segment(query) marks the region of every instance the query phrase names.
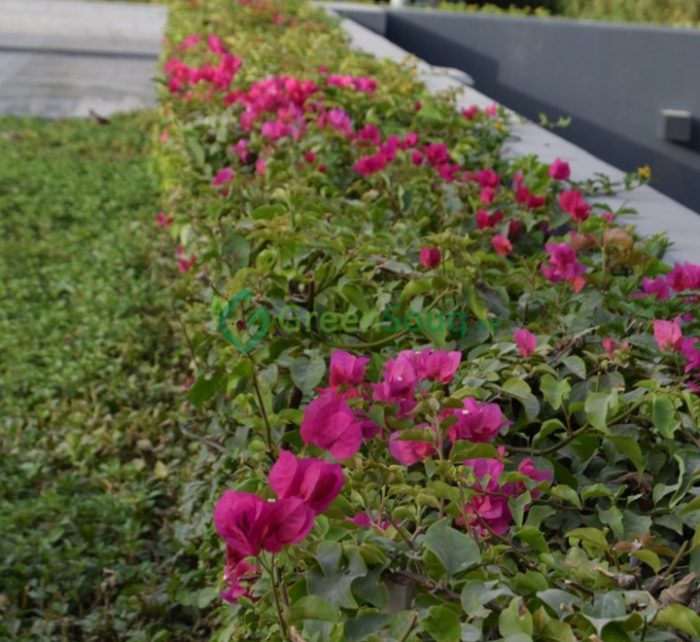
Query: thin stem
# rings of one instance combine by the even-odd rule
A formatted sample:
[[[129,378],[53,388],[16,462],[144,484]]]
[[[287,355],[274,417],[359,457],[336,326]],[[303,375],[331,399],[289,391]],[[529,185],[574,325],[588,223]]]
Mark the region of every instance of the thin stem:
[[[409,636],[416,626],[418,622],[418,614],[414,613],[413,617],[407,628],[402,635],[398,642],[406,642]]]
[[[278,593],[277,581],[275,563],[275,558],[274,554],[271,554],[270,563],[269,567],[264,561],[264,556],[259,557],[261,564],[268,573],[270,577],[272,585],[272,591],[277,613],[279,623],[283,639],[288,642],[290,639],[287,624],[283,614],[283,612]]]
[[[252,365],[252,376],[253,384],[260,410],[262,415],[266,430],[267,451],[268,455],[271,459],[274,459],[273,445],[272,440],[272,430],[266,410],[259,384],[257,376],[257,367],[256,363],[251,355],[248,355]]]
[[[537,449],[508,446],[507,449],[512,452],[520,454],[525,454],[537,456],[541,456],[553,453],[567,445],[577,437],[587,431],[589,425],[584,425],[584,426],[576,430],[567,436],[566,438],[554,445],[544,449]]]

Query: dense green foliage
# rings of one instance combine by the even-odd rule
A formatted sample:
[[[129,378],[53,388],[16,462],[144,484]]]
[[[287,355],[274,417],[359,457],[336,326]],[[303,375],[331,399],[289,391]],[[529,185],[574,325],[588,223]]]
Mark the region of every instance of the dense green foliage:
[[[483,11],[493,13],[507,13],[516,15],[561,16],[572,18],[666,24],[678,26],[698,26],[700,22],[700,0],[528,0],[524,1],[512,0],[505,0],[501,2],[451,2],[443,0],[437,4],[437,8],[451,10]],[[358,0],[362,2],[373,2],[373,0]]]
[[[187,473],[187,452],[173,411],[184,381],[167,293],[168,267],[163,267],[154,222],[158,194],[145,156],[151,115],[116,117],[106,126],[87,121],[53,122],[8,118],[0,120],[0,560],[0,639],[18,642],[153,641],[206,639],[198,613],[176,605],[172,571],[193,566],[173,543],[173,522],[178,512],[181,482]]]
[[[669,642],[700,637],[696,574],[700,572],[697,484],[700,405],[695,388],[698,368],[696,300],[700,267],[663,264],[664,240],[639,238],[624,219],[630,212],[605,207],[606,182],[575,182],[566,168],[550,166],[530,157],[505,160],[499,152],[508,132],[507,118],[497,110],[456,112],[454,95],[430,96],[411,70],[349,51],[338,28],[306,2],[270,0],[183,2],[173,5],[158,151],[165,203],[184,276],[175,292],[197,376],[189,398],[202,412],[196,435],[204,444],[184,508],[191,527],[187,553],[198,553],[205,573],[226,567],[227,581],[217,583],[234,605],[219,605],[216,640],[533,641]],[[291,470],[295,458],[282,450],[332,466],[340,460],[345,484],[335,500],[294,536],[295,520],[275,523],[278,507],[291,506],[272,470]],[[456,355],[459,364],[442,379],[416,374],[411,360],[436,348],[445,362]],[[455,433],[455,410],[506,418],[486,434]],[[368,358],[357,377],[328,370],[335,347]],[[462,315],[464,328],[419,323],[420,316],[437,310]],[[193,585],[179,599],[208,605],[216,598]],[[513,335],[527,327],[538,345],[525,351]],[[323,323],[323,314],[351,314],[353,323]],[[346,429],[348,442],[328,446],[324,440]],[[301,323],[269,323],[283,311]],[[227,545],[216,538],[210,515],[216,503],[218,532]],[[494,486],[486,486],[480,467],[488,465]],[[297,544],[280,548],[270,531]],[[412,454],[395,454],[397,441]],[[628,184],[649,176],[643,169]],[[653,296],[663,286],[672,296]],[[392,325],[396,316],[414,322]]]

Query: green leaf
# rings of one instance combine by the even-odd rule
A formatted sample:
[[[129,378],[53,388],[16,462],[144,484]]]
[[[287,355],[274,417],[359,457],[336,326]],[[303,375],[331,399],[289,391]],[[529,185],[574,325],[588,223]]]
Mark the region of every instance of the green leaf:
[[[526,526],[518,529],[515,534],[522,541],[537,551],[543,553],[549,553],[549,548],[542,532],[541,529],[530,526]]]
[[[611,548],[608,543],[604,532],[598,529],[589,527],[580,528],[574,529],[566,533],[566,537],[570,539],[577,539],[593,547],[602,551],[607,551]]]
[[[511,377],[503,384],[502,389],[508,394],[514,397],[522,403],[529,421],[536,419],[540,409],[539,402],[532,392],[529,385],[522,379],[518,377]]]
[[[631,461],[639,473],[644,472],[644,460],[641,448],[637,440],[631,437],[615,435],[610,435],[606,438],[615,445],[614,446]]]
[[[563,618],[571,612],[569,607],[581,605],[581,599],[573,594],[560,589],[547,589],[536,593],[537,597],[553,611],[559,618]]]
[[[293,361],[290,367],[290,374],[293,382],[302,392],[311,393],[320,383],[325,373],[326,369],[325,360],[317,353],[310,357],[305,355],[298,358]]]
[[[298,622],[309,619],[331,622],[336,622],[338,618],[336,610],[322,598],[316,595],[308,595],[303,597],[291,605],[290,610],[290,614],[292,622]]]
[[[680,604],[674,604],[661,609],[657,614],[654,623],[657,626],[665,626],[679,630],[689,635],[694,638],[700,637],[700,618],[692,609]]]
[[[287,210],[284,205],[280,203],[275,204],[262,205],[253,210],[251,214],[252,218],[257,220],[264,219],[269,219],[282,214]]]
[[[563,485],[558,485],[550,489],[549,493],[551,496],[560,498],[581,509],[582,505],[577,493],[573,488],[562,484]]]
[[[436,442],[436,432],[429,428],[409,428],[398,431],[398,435],[397,439],[401,441],[411,441]]]
[[[562,359],[562,363],[575,375],[579,378],[583,380],[586,378],[586,366],[584,360],[577,356],[573,355]]]
[[[477,293],[475,288],[471,283],[464,286],[468,306],[477,318],[484,322],[488,322],[488,309],[484,301]]]
[[[341,295],[352,305],[362,312],[369,312],[370,306],[363,292],[360,288],[350,284],[344,284],[340,290]]]
[[[433,279],[423,278],[425,279],[412,280],[407,283],[400,295],[400,301],[404,301],[412,298],[420,294],[422,294],[432,289],[433,285]]]
[[[566,431],[566,428],[562,422],[558,419],[548,419],[542,423],[542,425],[539,431],[533,439],[533,445],[537,445],[544,439],[551,434],[561,431]]]
[[[633,551],[630,555],[638,559],[646,564],[656,573],[658,573],[661,567],[661,560],[657,554],[650,550],[640,550],[638,551]]]
[[[196,382],[189,391],[188,396],[190,400],[194,405],[199,407],[206,401],[213,397],[220,388],[225,384],[224,373],[219,370],[208,376],[205,372],[197,378]]]
[[[607,418],[609,409],[613,403],[613,396],[616,397],[616,393],[608,392],[592,392],[586,398],[584,408],[588,422],[598,430],[605,433],[609,432],[607,425]]]
[[[442,606],[432,606],[428,611],[427,616],[421,620],[421,629],[430,636],[437,642],[460,642],[461,638],[461,630],[459,618],[455,612],[449,608]]]
[[[309,591],[324,598],[330,605],[350,609],[357,608],[357,604],[352,594],[351,585],[357,579],[363,577],[367,574],[367,569],[361,554],[356,550],[347,551],[347,560],[346,564],[340,564],[340,558],[336,559],[333,549],[327,548],[327,555],[323,559],[324,564],[320,570],[313,569],[307,573],[307,583]],[[331,567],[335,563],[335,568]]]
[[[566,622],[554,620],[548,620],[538,632],[538,637],[537,639],[543,642],[577,642],[577,638],[574,633],[570,625]]]
[[[654,396],[652,406],[652,420],[655,427],[664,438],[671,439],[681,423],[677,419],[674,404],[668,395],[659,394]]]
[[[347,620],[344,627],[344,638],[345,642],[360,642],[377,633],[386,627],[389,623],[391,619],[389,615],[378,613],[366,613],[355,618]]]
[[[506,636],[521,634],[532,636],[534,629],[534,623],[532,614],[527,609],[524,600],[520,597],[515,597],[511,601],[508,607],[502,611],[499,617],[499,631],[501,635]]]
[[[249,243],[245,236],[231,231],[226,228],[223,239],[222,251],[228,262],[238,269],[248,266],[250,258],[251,248]]]
[[[437,556],[450,577],[480,563],[481,558],[478,546],[468,535],[449,526],[445,522],[441,521],[432,525],[428,530],[423,541],[423,546]]]
[[[540,381],[540,389],[545,399],[555,411],[561,407],[563,400],[567,399],[571,390],[571,387],[567,379],[559,380],[555,379],[551,374],[544,374]]]

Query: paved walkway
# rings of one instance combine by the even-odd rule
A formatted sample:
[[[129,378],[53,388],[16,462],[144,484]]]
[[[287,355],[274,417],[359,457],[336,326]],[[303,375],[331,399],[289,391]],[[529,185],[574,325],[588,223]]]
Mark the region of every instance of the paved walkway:
[[[155,104],[157,63],[167,16],[166,7],[116,2],[91,2],[76,0],[0,0],[0,114],[30,115],[48,117],[85,117],[92,111],[103,116]]]

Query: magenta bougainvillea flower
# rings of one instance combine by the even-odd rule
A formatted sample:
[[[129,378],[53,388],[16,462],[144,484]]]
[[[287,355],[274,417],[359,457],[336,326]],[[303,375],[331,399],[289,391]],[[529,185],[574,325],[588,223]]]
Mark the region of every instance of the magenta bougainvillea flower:
[[[364,379],[366,366],[370,361],[369,357],[356,357],[349,353],[342,350],[335,350],[331,352],[330,367],[330,374],[329,385],[333,387],[342,385],[357,386],[361,385]]]
[[[475,212],[475,218],[478,229],[486,229],[494,227],[503,220],[504,216],[502,212],[497,210],[491,214],[486,210],[480,209]]]
[[[192,34],[184,38],[181,43],[179,47],[180,51],[186,51],[194,46],[200,42],[200,36],[196,34]]]
[[[533,354],[537,346],[537,338],[533,333],[526,329],[513,329],[513,336],[519,352],[523,358],[527,358]]]
[[[332,390],[328,390],[315,399],[306,407],[300,430],[300,434],[304,443],[311,444],[328,451],[337,459],[345,459],[355,454],[360,448],[362,440],[362,429],[352,410],[345,399]]]
[[[198,256],[194,254],[187,258],[185,254],[185,248],[181,246],[177,246],[175,249],[175,254],[178,261],[178,268],[180,272],[184,273],[189,271],[196,263]]]
[[[517,172],[514,176],[515,196],[516,202],[524,206],[529,210],[535,210],[545,205],[547,200],[545,196],[539,196],[530,191],[530,190],[524,183],[524,178],[521,172]]]
[[[472,105],[462,110],[462,115],[468,120],[474,120],[481,112],[480,108],[476,105]]]
[[[254,494],[245,492],[236,492],[228,490],[224,493],[217,503],[214,510],[214,521],[217,532],[224,539],[234,555],[241,559],[250,556],[256,556],[261,552],[266,534],[269,505],[265,500]]]
[[[561,159],[556,158],[549,168],[549,176],[556,180],[569,180],[571,172],[569,164]]]
[[[502,256],[507,256],[511,254],[513,249],[512,244],[506,236],[502,235],[495,235],[491,240],[492,246],[496,253]]]
[[[579,190],[563,190],[559,196],[558,203],[562,210],[570,215],[572,219],[578,222],[582,222],[588,219],[592,207],[584,200],[583,196]]]
[[[527,486],[521,481],[502,484],[501,480],[505,467],[504,463],[501,459],[489,458],[477,458],[464,461],[464,466],[471,469],[477,482],[471,488],[476,492],[464,508],[464,512],[460,522],[472,526],[480,536],[487,536],[490,530],[500,535],[507,532],[512,522],[512,516],[508,503],[509,499],[519,496],[526,492]],[[518,472],[537,483],[551,480],[552,476],[548,471],[538,470],[531,459],[525,459],[518,465]],[[530,491],[534,500],[539,494],[539,490],[535,488]]]
[[[549,243],[545,247],[550,256],[548,262],[541,265],[540,268],[543,274],[550,282],[555,283],[564,280],[570,283],[576,293],[578,292],[585,286],[586,282],[582,275],[586,272],[586,267],[578,261],[574,250],[568,243]]]
[[[664,301],[669,299],[670,295],[670,290],[665,278],[661,277],[653,278],[645,277],[642,281],[642,295],[647,294],[654,294],[658,301]]]
[[[383,380],[378,386],[382,388],[386,400],[390,400],[413,395],[418,381],[418,376],[415,369],[411,352],[407,351],[399,354],[396,359],[386,361],[384,365]]]
[[[367,177],[380,171],[386,167],[391,161],[388,155],[381,152],[370,155],[361,157],[353,166],[355,172],[363,176]]]
[[[606,353],[611,356],[613,355],[617,347],[617,342],[612,338],[608,337],[602,339],[602,345]]]
[[[661,320],[654,320],[653,325],[654,337],[660,349],[663,350],[680,351],[682,346],[683,338],[682,331],[680,325],[680,317],[676,317],[673,321]]]
[[[376,147],[380,146],[382,137],[381,132],[377,126],[371,123],[367,123],[354,134],[353,139],[356,144],[367,143]]]
[[[235,171],[230,167],[224,167],[217,172],[212,181],[212,186],[220,186],[226,184],[230,182],[234,179],[235,175]]]
[[[270,507],[266,520],[266,533],[262,545],[263,549],[269,552],[279,552],[285,546],[300,543],[309,533],[312,529],[316,513],[299,498],[291,497],[268,503]]]
[[[400,463],[407,466],[412,465],[429,457],[438,454],[434,444],[426,441],[410,440],[401,440],[401,431],[396,431],[391,434],[389,442],[389,450],[392,456]],[[417,427],[429,427],[425,424]]]
[[[440,249],[437,247],[421,247],[419,258],[421,266],[427,269],[434,269],[440,265],[442,257]]]
[[[260,551],[277,552],[285,545],[298,543],[306,537],[312,528],[315,514],[300,498],[287,498],[272,502],[268,502],[254,494],[237,491],[225,491],[217,503],[214,512],[214,521],[217,532],[226,542],[235,557],[242,558],[259,555]]]
[[[411,361],[417,376],[419,380],[426,379],[446,384],[451,382],[458,367],[461,361],[461,352],[457,351],[448,352],[443,350],[433,350],[428,347],[420,351],[405,351],[399,354]]]
[[[246,559],[240,559],[232,549],[227,546],[227,561],[224,573],[224,580],[229,586],[220,593],[220,597],[224,600],[232,604],[236,604],[239,598],[244,596],[250,599],[254,599],[250,592],[251,587],[261,572],[256,564]]]
[[[170,216],[163,212],[158,212],[156,216],[156,222],[160,227],[165,229],[169,228],[172,224],[175,219],[171,216]]]
[[[666,283],[670,288],[676,292],[681,292],[687,290],[691,290],[700,289],[700,265],[687,262],[683,264],[676,263],[673,268],[666,276]]]
[[[340,465],[313,458],[299,459],[289,452],[281,449],[278,459],[271,470],[268,479],[270,486],[280,499],[294,497],[300,499],[317,514],[322,513],[332,502],[336,498],[344,483],[344,476]]]
[[[700,340],[696,337],[691,337],[689,338],[683,339],[681,346],[681,352],[687,361],[686,367],[685,369],[686,373],[696,370],[700,370],[700,350],[695,346]]]
[[[475,179],[482,188],[485,187],[496,188],[501,184],[500,176],[492,169],[488,168],[478,170],[475,175]]]
[[[441,416],[443,420],[453,416],[457,420],[448,427],[446,433],[449,440],[453,442],[463,439],[481,443],[490,442],[505,427],[512,423],[504,417],[499,406],[494,403],[482,403],[472,398],[466,398],[463,402],[463,408],[451,408],[444,411]]]

